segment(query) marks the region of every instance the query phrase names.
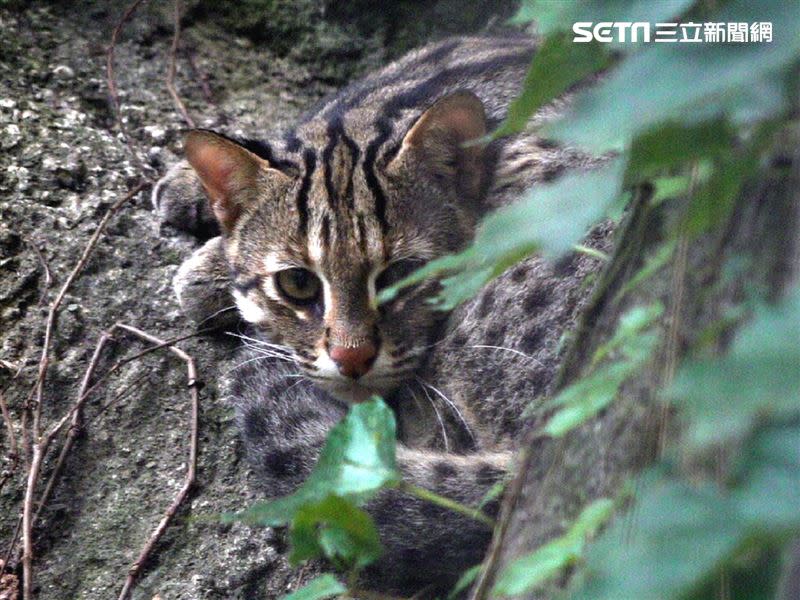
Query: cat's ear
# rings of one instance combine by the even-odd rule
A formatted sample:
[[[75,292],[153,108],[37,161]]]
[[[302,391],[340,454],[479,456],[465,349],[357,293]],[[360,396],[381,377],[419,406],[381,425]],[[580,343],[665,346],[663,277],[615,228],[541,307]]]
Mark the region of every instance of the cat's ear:
[[[434,172],[444,176],[458,177],[472,187],[479,184],[481,173],[481,161],[485,144],[481,141],[487,130],[485,109],[480,99],[472,91],[460,90],[439,99],[419,117],[404,137],[397,159],[403,160],[403,155],[412,154],[421,158]]]
[[[270,166],[268,162],[236,143],[212,132],[204,130],[192,130],[186,135],[184,146],[186,158],[197,174],[209,198],[213,213],[225,232],[229,232],[234,226],[247,202],[255,201],[259,179],[265,175],[282,178],[289,178]]]

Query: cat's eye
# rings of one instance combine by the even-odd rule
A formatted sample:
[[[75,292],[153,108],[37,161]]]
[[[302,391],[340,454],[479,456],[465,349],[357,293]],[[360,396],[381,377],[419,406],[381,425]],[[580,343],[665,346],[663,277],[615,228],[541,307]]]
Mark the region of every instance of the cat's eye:
[[[308,270],[301,268],[292,268],[277,272],[275,278],[278,289],[287,299],[297,304],[304,305],[313,303],[319,298],[321,290],[321,283],[318,277]]]
[[[402,280],[424,264],[424,261],[417,259],[404,259],[392,263],[378,275],[375,281],[376,290],[380,291]]]

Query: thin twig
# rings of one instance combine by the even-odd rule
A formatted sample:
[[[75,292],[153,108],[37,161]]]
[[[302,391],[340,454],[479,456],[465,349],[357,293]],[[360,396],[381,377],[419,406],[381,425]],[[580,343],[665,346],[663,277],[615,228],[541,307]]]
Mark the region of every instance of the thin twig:
[[[175,86],[175,80],[177,56],[177,51],[179,46],[181,29],[180,25],[181,15],[181,0],[174,0],[174,33],[172,43],[170,50],[166,84],[169,92],[178,110],[189,127],[194,128],[195,124],[188,112],[184,103],[180,97]]]
[[[118,127],[123,136],[127,147],[137,167],[142,173],[146,173],[143,163],[142,163],[124,124],[122,118],[118,91],[114,74],[114,54],[119,34],[123,26],[145,0],[134,0],[126,10],[121,18],[113,28],[109,45],[106,52],[106,63],[107,85],[114,110],[115,118]]]
[[[73,282],[84,269],[93,251],[110,220],[124,204],[128,202],[144,189],[150,186],[150,182],[141,182],[128,193],[112,205],[103,217],[88,242],[79,260],[62,286],[56,298],[50,307],[46,324],[45,335],[39,366],[37,381],[34,388],[35,392],[35,404],[33,408],[33,427],[34,437],[37,442],[41,434],[41,414],[43,390],[49,359],[49,352],[55,325],[55,321],[61,304]]]
[[[71,426],[64,444],[61,449],[55,466],[40,497],[36,511],[33,518],[32,527],[36,523],[41,512],[49,500],[53,489],[59,477],[67,456],[71,449],[80,427],[80,421],[82,417],[82,407],[88,398],[86,390],[100,359],[101,353],[108,341],[112,340],[112,333],[104,332],[101,336],[83,377],[76,402],[61,421],[65,422],[71,417]],[[56,435],[59,429],[53,433]]]
[[[169,346],[170,351],[186,363],[187,367],[188,384],[191,400],[190,433],[190,442],[188,467],[184,483],[168,509],[146,543],[135,561],[130,568],[124,585],[117,600],[124,600],[128,597],[143,566],[158,541],[188,495],[195,481],[197,459],[198,439],[199,400],[197,372],[193,358],[182,350],[174,346]],[[165,344],[163,340],[130,326],[119,323],[116,326],[140,338],[156,344]]]
[[[26,445],[32,446],[32,457],[29,465],[23,507],[23,523],[22,527],[23,549],[23,599],[28,600],[32,598],[32,581],[34,501],[35,488],[39,480],[42,464],[50,443],[64,423],[52,427],[46,435],[42,436],[41,418],[44,386],[49,362],[49,353],[58,313],[64,298],[73,283],[86,266],[93,251],[109,222],[122,206],[133,198],[141,191],[150,185],[149,182],[141,182],[109,208],[87,243],[79,260],[67,278],[49,309],[45,330],[45,334],[36,382],[28,399],[23,415],[23,434],[27,431],[28,412],[31,412],[30,399],[34,399],[32,410],[32,440],[23,435],[23,440]]]
[[[103,347],[109,342],[113,340],[114,326],[101,335],[92,357],[83,378],[77,401],[62,420],[62,425],[71,417],[72,421],[64,444],[38,504],[38,508],[34,518],[34,526],[42,509],[48,501],[53,488],[57,482],[66,459],[77,436],[82,428],[82,408],[95,390],[111,375],[116,372],[122,367],[149,354],[173,345],[178,342],[198,336],[213,330],[209,328],[169,339],[116,362],[89,386],[91,380],[97,367]],[[121,394],[101,408],[99,412],[91,418],[96,418],[112,404],[120,400]],[[196,382],[196,387],[202,387],[201,382]]]

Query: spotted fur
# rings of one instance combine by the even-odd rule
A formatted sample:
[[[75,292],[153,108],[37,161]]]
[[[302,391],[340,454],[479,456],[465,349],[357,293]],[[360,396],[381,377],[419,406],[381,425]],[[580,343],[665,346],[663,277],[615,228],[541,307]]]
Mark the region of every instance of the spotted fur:
[[[599,266],[596,259],[578,254],[557,267],[534,257],[507,273],[448,318],[426,302],[438,284],[423,283],[381,307],[374,301],[378,288],[428,260],[462,249],[472,238],[477,221],[488,211],[516,199],[523,189],[551,180],[567,169],[590,169],[600,161],[576,149],[561,147],[536,135],[537,126],[563,111],[565,98],[538,112],[524,133],[482,145],[462,143],[496,127],[519,89],[536,44],[527,38],[456,38],[421,49],[354,84],[309,111],[292,130],[265,141],[235,140],[199,133],[189,151],[203,185],[185,163],[175,166],[156,188],[153,199],[164,220],[191,229],[207,228],[215,213],[223,229],[180,268],[175,286],[185,312],[197,321],[206,320],[235,301],[241,316],[250,326],[241,367],[232,371],[227,385],[251,459],[266,492],[272,495],[293,491],[312,468],[328,430],[345,414],[347,404],[379,392],[394,407],[399,425],[398,462],[407,480],[474,507],[507,472],[514,441],[524,426],[523,407],[549,390],[558,360],[558,342],[571,325],[589,289],[582,281]],[[480,561],[492,533],[481,524],[390,490],[369,504],[388,552],[367,574],[368,584],[387,591],[411,593],[433,583],[446,588],[466,568]],[[320,302],[313,307],[294,304],[283,297],[275,274],[291,268],[308,269],[321,280]],[[339,374],[330,347],[359,347],[367,339],[379,349],[367,373],[355,380]],[[205,152],[220,153],[242,177],[231,182],[226,169],[207,175]],[[607,250],[611,232],[607,227],[596,230],[586,243]],[[203,186],[212,203],[198,200]],[[496,513],[496,500],[484,509]],[[186,214],[197,215],[195,228]]]

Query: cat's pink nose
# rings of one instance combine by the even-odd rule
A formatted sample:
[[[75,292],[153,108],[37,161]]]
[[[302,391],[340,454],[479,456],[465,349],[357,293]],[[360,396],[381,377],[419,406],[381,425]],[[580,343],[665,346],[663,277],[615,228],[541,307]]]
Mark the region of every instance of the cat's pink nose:
[[[340,373],[345,376],[355,379],[364,375],[368,372],[375,359],[378,350],[372,341],[367,340],[357,346],[349,347],[332,345],[329,350],[330,357],[336,364]]]

